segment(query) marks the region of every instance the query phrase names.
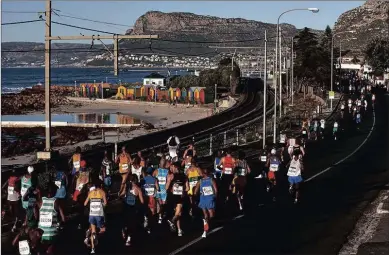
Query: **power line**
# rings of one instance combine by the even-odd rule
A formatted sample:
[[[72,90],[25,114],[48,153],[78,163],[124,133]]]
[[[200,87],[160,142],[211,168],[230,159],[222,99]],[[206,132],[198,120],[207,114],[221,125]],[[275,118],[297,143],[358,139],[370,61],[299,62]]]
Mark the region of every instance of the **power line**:
[[[35,11],[37,12],[29,11],[6,11],[2,10],[1,13],[8,13],[23,14],[33,14],[40,13],[44,13],[44,11]]]
[[[117,35],[117,33],[115,33],[99,30],[88,28],[72,25],[58,22],[52,21],[51,21],[52,23],[68,27],[76,28],[84,30],[96,32],[109,34],[113,35]]]
[[[56,11],[61,12],[57,15],[61,16],[75,19],[87,21],[103,24],[119,26],[126,27],[128,28],[133,26],[131,26],[122,24],[107,22],[95,20],[84,18],[79,17],[70,15],[62,14],[63,12],[61,10],[53,9]]]
[[[36,22],[45,21],[42,19],[38,19],[36,20],[23,21],[15,22],[4,23],[0,24],[3,26],[4,25],[15,25],[19,24],[32,23]]]

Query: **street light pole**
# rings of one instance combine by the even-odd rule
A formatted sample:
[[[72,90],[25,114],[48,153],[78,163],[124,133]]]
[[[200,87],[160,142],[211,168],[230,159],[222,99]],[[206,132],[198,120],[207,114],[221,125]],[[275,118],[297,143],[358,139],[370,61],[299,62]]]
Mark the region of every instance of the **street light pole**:
[[[291,54],[291,89],[292,107],[294,104],[294,37],[292,37]]]
[[[279,115],[281,119],[282,116],[282,59],[281,61],[282,57],[281,34],[281,30],[280,28],[278,37],[279,39],[279,84],[279,107],[280,105],[279,111]]]
[[[267,32],[265,29],[265,39],[264,60],[264,77],[263,75],[264,88],[263,113],[263,132],[262,136],[263,144],[263,149],[265,148],[266,140],[266,109],[267,99],[266,95],[267,91]]]
[[[308,11],[312,11],[310,12],[315,13],[319,12],[319,9],[317,8],[299,8],[295,9],[292,9],[285,11],[279,15],[277,22],[277,26],[276,43],[276,62],[278,61],[277,58],[277,54],[278,46],[279,44],[280,52],[280,56],[281,54],[281,45],[279,33],[280,33],[279,24],[280,18],[286,13],[294,11],[301,11],[299,10]],[[281,85],[282,87],[281,80],[282,82],[281,73],[281,55],[279,58],[279,66],[280,84],[279,86],[280,90],[280,116],[281,118],[282,96],[282,92]],[[277,73],[277,69],[276,67],[276,71]],[[276,66],[277,68],[277,63]]]

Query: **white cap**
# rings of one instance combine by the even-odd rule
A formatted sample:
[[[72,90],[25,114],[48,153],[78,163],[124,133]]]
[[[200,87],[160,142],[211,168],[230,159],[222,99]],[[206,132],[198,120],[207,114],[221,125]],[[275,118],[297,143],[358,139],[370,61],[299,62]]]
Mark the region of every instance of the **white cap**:
[[[30,174],[34,171],[34,167],[32,166],[28,166],[27,170],[29,174],[30,172]]]
[[[276,150],[274,149],[272,149],[271,152],[272,155],[275,155],[276,154]]]

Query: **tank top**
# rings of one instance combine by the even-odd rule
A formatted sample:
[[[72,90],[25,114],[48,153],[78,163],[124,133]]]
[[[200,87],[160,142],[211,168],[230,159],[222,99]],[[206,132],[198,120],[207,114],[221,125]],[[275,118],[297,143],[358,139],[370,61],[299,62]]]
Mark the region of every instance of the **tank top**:
[[[266,162],[267,160],[267,152],[265,151],[263,151],[261,156],[260,157],[260,161],[262,162]]]
[[[89,215],[92,216],[104,216],[103,198],[104,192],[100,189],[96,188],[96,189],[89,192],[90,204],[90,210]]]
[[[270,161],[269,170],[273,172],[278,171],[280,163],[280,162],[276,156],[270,156],[270,160],[269,158]]]
[[[290,163],[290,165],[288,169],[287,175],[291,177],[293,177],[300,176],[301,174],[301,164],[299,160],[296,160],[292,159]]]
[[[134,187],[132,182],[129,182],[127,185],[128,188],[126,194],[125,200],[125,204],[132,206],[136,205],[137,197],[136,198]]]
[[[187,171],[187,173],[189,184],[190,190],[191,190],[196,186],[198,181],[200,178],[200,176],[197,170],[199,169],[197,167],[193,167]]]
[[[222,174],[229,175],[233,174],[233,158],[230,156],[226,156],[225,158],[224,156],[223,172],[224,173]]]
[[[32,177],[28,178],[25,176],[23,176],[21,180],[21,189],[20,193],[22,197],[26,194],[27,190],[32,186],[32,182],[31,178]]]
[[[240,176],[246,176],[247,174],[248,169],[248,165],[246,161],[246,160],[242,159],[244,160],[239,160],[237,163],[237,175]]]
[[[7,199],[10,201],[18,201],[20,198],[19,188],[17,184],[18,178],[15,176],[10,176],[8,182],[8,187],[7,191],[8,191]]]
[[[132,174],[136,174],[138,178],[139,182],[141,180],[142,174],[142,166],[140,166],[137,168],[136,169],[133,165],[131,166]]]
[[[216,156],[214,163],[214,169],[216,172],[220,172],[223,171],[219,169],[218,166],[220,163],[221,159],[217,157]]]
[[[42,229],[44,232],[42,236],[42,240],[52,240],[57,234],[58,218],[58,214],[56,210],[55,209],[55,203],[56,199],[55,198],[51,198],[43,197],[42,200],[42,205],[39,212],[40,216],[39,217],[39,222],[38,227]]]
[[[144,184],[143,186],[144,194],[147,196],[155,197],[156,193],[156,188],[155,184],[156,178],[150,175],[148,175],[144,177]]]
[[[215,193],[212,182],[212,178],[208,177],[206,177],[200,180],[200,194],[201,198],[199,199],[206,198],[213,198],[215,197]]]
[[[105,158],[102,162],[102,165],[104,169],[105,173],[106,176],[110,176],[111,175],[112,167],[112,162],[110,160],[106,159]]]
[[[129,161],[127,155],[122,153],[121,155],[120,153],[119,160],[119,172],[122,173],[128,173],[129,169]]]
[[[166,183],[167,179],[168,171],[167,169],[159,168],[157,171],[157,178],[158,182],[161,192],[164,191],[166,191]]]
[[[19,240],[18,245],[20,255],[31,255],[30,243],[30,239],[28,234],[23,231],[23,233],[19,236]]]
[[[75,170],[78,171],[80,169],[81,165],[80,166],[81,160],[81,155],[79,154],[74,154],[72,158],[73,164],[73,168],[77,169]]]
[[[172,181],[171,182],[171,187],[170,189],[171,193],[175,196],[180,196],[180,197],[184,194],[185,190],[185,186],[186,176],[182,173],[175,173]]]
[[[89,181],[89,172],[80,172],[78,179],[77,177],[76,186],[76,190],[81,191],[85,184],[87,184]]]

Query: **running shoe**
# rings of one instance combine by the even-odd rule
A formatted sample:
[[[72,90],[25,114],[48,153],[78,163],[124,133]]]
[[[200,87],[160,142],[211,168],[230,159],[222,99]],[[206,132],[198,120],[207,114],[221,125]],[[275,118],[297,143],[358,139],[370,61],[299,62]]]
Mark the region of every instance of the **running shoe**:
[[[205,230],[202,235],[202,238],[206,238],[207,236],[207,232]]]
[[[183,234],[183,231],[182,230],[178,230],[178,235],[180,238]]]

